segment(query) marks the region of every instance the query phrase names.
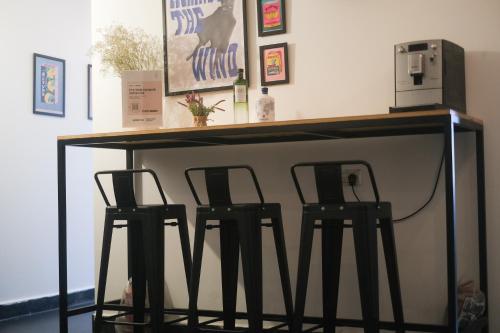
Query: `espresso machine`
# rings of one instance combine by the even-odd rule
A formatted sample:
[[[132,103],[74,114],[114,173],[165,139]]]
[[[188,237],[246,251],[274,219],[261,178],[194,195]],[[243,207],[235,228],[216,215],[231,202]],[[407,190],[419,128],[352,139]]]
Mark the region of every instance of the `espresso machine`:
[[[390,107],[390,112],[399,112],[448,108],[460,112],[466,113],[465,66],[464,48],[446,40],[426,40],[424,41],[410,42],[398,44],[394,46],[395,66],[395,107]]]

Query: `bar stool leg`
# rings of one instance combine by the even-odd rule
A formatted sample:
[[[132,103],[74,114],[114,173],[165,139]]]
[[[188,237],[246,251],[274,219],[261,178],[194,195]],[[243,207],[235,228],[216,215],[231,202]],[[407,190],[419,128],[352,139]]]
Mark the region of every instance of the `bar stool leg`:
[[[309,216],[308,212],[303,212],[302,220],[298,267],[296,292],[294,321],[292,329],[292,333],[300,333],[302,330],[302,325],[305,308],[305,305],[307,290],[311,255],[315,220]]]
[[[322,273],[323,307],[324,333],[335,333],[335,322],[337,314],[340,276],[343,237],[343,220],[322,220]]]
[[[112,237],[113,229],[113,225],[114,221],[112,217],[106,214],[104,226],[102,249],[99,276],[97,296],[97,306],[95,322],[94,328],[96,333],[100,333],[102,331],[103,311],[108,269]]]
[[[238,280],[239,248],[238,229],[236,221],[232,220],[220,220],[220,249],[222,280],[223,310],[224,329],[235,330],[237,292]]]
[[[192,260],[190,247],[188,227],[187,223],[186,212],[184,208],[177,219],[178,221],[178,227],[181,245],[184,266],[188,291],[189,291],[189,283],[191,274]]]
[[[133,321],[139,323],[143,323],[145,319],[146,270],[144,256],[143,237],[142,224],[140,220],[128,220],[128,229],[129,237],[128,242],[131,249],[131,264],[130,271],[131,269],[132,286],[133,308]],[[144,331],[143,327],[139,326],[134,326],[134,333],[143,333]]]
[[[189,288],[189,301],[188,324],[188,331],[192,333],[197,331],[198,322],[197,303],[198,299],[200,278],[204,244],[206,227],[206,219],[198,214],[196,220],[196,224],[193,254],[193,264],[191,270],[191,276]]]
[[[292,328],[293,312],[293,304],[290,280],[288,263],[286,249],[283,226],[281,212],[277,216],[271,219],[273,230],[274,239],[276,250],[283,294],[284,302],[289,326],[290,330]]]
[[[380,219],[381,232],[387,271],[394,319],[396,324],[396,332],[400,333],[404,333],[404,320],[402,300],[399,276],[398,269],[396,247],[394,234],[393,223],[391,217],[386,219]]]
[[[365,326],[364,333],[378,333],[379,309],[378,272],[377,237],[377,228],[375,215],[372,209],[363,209],[356,218],[352,220],[353,228],[354,242],[357,267],[363,319]]]
[[[147,220],[142,223],[143,229],[144,248],[146,267],[146,275],[148,282],[148,292],[150,305],[151,327],[151,333],[162,333],[164,318],[164,230],[163,219],[156,213],[152,213]]]
[[[238,220],[238,229],[241,248],[241,252],[245,291],[246,302],[247,306],[249,330],[250,333],[261,333],[263,330],[263,294],[262,283],[263,279],[262,274],[262,245],[261,224],[256,213],[244,213]]]

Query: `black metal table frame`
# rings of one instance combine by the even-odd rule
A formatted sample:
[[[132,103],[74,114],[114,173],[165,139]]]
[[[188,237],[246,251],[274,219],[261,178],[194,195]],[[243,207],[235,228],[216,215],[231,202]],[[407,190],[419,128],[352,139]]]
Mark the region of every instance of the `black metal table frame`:
[[[72,146],[126,150],[126,168],[133,168],[134,150],[265,143],[377,137],[440,133],[444,135],[445,149],[445,184],[446,206],[448,325],[415,324],[407,323],[405,328],[409,331],[458,333],[457,312],[457,287],[456,214],[456,192],[455,137],[457,132],[475,132],[478,233],[480,288],[488,296],[487,263],[484,144],[483,123],[447,110],[439,112],[418,113],[398,116],[376,116],[322,119],[305,121],[277,122],[273,125],[237,126],[219,126],[204,130],[133,132],[129,133],[123,132],[110,135],[96,135],[68,137],[59,137],[57,145],[58,177],[59,290],[60,333],[68,333],[68,317],[94,311],[94,306],[75,309],[68,309],[67,264],[67,222],[66,199],[66,147]],[[361,320],[337,319],[338,326],[362,327]],[[220,317],[222,313],[215,311],[201,310],[201,314]],[[390,329],[395,326],[393,322],[380,322],[380,329]],[[284,316],[267,314],[265,318],[281,321],[285,320]],[[316,324],[320,323],[320,318],[305,318],[304,323]],[[186,309],[172,309],[172,313],[187,313]],[[245,314],[240,313],[238,318],[245,318]],[[483,333],[488,333],[488,327],[484,327]]]

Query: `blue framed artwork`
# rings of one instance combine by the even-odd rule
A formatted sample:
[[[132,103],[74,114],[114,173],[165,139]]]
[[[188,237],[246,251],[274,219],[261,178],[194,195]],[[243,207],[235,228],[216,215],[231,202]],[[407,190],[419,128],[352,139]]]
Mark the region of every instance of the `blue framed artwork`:
[[[38,114],[61,117],[65,117],[65,60],[34,53],[34,67],[33,100],[33,113]]]

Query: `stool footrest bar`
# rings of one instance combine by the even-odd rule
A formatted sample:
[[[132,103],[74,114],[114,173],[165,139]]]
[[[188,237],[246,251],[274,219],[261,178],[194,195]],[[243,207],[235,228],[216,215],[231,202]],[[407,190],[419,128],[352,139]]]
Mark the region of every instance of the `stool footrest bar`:
[[[315,325],[307,329],[302,331],[304,333],[309,333],[314,331],[324,326],[323,324],[317,324],[319,325]]]
[[[218,317],[216,318],[210,319],[200,323],[201,326],[206,325],[207,325],[220,321],[222,321],[222,317]]]
[[[118,322],[110,320],[103,320],[103,323],[106,324],[121,326],[125,326],[142,327],[146,327],[151,326],[151,323],[147,323],[131,322]]]

